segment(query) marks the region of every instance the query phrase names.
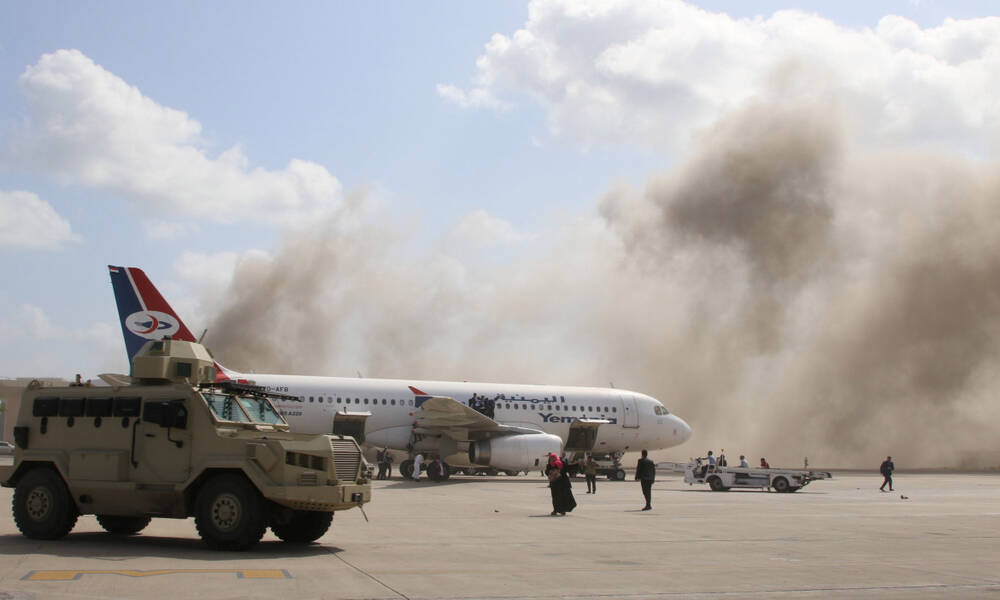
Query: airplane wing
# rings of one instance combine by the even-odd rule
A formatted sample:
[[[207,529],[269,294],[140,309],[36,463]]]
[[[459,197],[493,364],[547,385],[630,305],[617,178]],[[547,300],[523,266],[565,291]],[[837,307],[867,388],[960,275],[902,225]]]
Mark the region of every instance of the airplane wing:
[[[416,398],[415,405],[422,410],[417,415],[417,426],[416,433],[442,433],[459,440],[482,439],[517,434],[529,434],[542,433],[537,429],[500,424],[491,418],[449,397],[428,395],[416,388],[409,386]]]

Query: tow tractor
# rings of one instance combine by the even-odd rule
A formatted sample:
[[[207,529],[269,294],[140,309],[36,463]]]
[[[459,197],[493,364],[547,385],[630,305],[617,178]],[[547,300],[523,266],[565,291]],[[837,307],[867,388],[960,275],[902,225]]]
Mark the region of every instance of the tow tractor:
[[[776,492],[783,493],[795,492],[814,480],[828,479],[832,478],[832,473],[825,471],[729,466],[721,467],[709,464],[703,459],[699,458],[686,463],[658,463],[658,469],[684,473],[684,481],[690,485],[697,483],[708,483],[712,491],[722,492],[735,488],[751,488],[772,489]]]

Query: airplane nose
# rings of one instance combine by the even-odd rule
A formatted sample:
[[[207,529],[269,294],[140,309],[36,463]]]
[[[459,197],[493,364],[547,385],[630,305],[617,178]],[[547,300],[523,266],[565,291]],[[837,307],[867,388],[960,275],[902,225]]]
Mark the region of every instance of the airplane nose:
[[[692,432],[690,427],[684,420],[679,418],[675,416],[677,422],[677,426],[679,438],[679,443],[682,443],[688,440],[691,436]]]

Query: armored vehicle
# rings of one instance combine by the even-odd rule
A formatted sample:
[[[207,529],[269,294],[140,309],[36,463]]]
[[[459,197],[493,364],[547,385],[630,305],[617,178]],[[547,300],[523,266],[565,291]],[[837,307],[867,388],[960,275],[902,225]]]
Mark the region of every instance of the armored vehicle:
[[[107,386],[42,387],[33,383],[23,394],[14,433],[14,465],[0,467],[0,485],[15,488],[12,506],[15,523],[25,537],[53,540],[67,535],[81,514],[95,514],[101,527],[113,534],[125,535],[139,533],[153,517],[194,518],[198,533],[212,549],[243,550],[259,542],[267,527],[284,542],[308,543],[322,536],[329,528],[335,511],[359,507],[370,500],[371,486],[364,473],[360,448],[352,437],[292,433],[265,393],[251,386],[216,381],[215,361],[202,345],[167,339],[147,342],[134,359],[132,375],[101,375]]]

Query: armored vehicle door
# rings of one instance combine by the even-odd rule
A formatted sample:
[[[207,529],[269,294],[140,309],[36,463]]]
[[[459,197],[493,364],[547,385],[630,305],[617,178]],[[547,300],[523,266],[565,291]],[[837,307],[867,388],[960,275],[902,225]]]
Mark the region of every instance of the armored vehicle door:
[[[190,476],[191,462],[191,443],[192,437],[188,431],[189,401],[184,399],[143,399],[141,421],[136,424],[133,434],[134,449],[133,456],[133,479],[140,483],[173,483],[185,481]]]

